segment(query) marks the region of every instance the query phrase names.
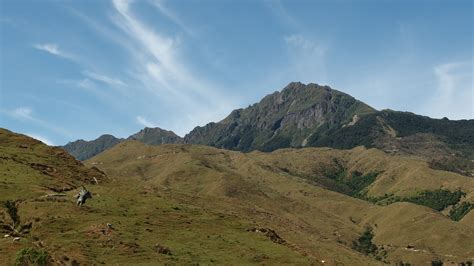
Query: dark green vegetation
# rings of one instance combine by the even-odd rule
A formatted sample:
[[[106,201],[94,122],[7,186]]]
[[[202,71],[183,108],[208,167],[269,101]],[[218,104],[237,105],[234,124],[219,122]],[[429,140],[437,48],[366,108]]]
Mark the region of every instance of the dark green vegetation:
[[[20,218],[19,220],[17,205],[14,201],[8,200],[4,202],[4,206],[7,212],[7,213],[12,221],[13,226],[15,226],[15,224],[19,224],[20,222]]]
[[[373,228],[369,226],[370,227],[367,227],[363,233],[357,240],[353,242],[352,247],[359,252],[360,252],[366,255],[375,255],[377,251],[377,245],[373,244],[372,240],[374,236],[373,232]]]
[[[474,160],[472,160],[460,157],[452,156],[441,156],[443,157],[433,159],[429,162],[429,166],[434,169],[436,169],[453,172],[467,176],[474,176]]]
[[[448,190],[442,189],[431,191],[423,191],[417,195],[412,196],[404,198],[403,201],[411,202],[420,205],[426,206],[438,211],[442,211],[449,206],[457,204],[465,193],[461,191],[456,191],[452,192]]]
[[[351,189],[348,195],[352,196],[356,196],[360,195],[360,193],[372,183],[376,180],[378,173],[369,173],[365,175],[362,173],[358,171],[354,171],[349,178],[341,178],[337,180],[338,182],[347,186]]]
[[[51,265],[51,258],[48,253],[44,250],[40,250],[35,248],[22,248],[18,253],[16,257],[14,265],[17,266],[24,266],[33,265],[42,266]]]
[[[455,221],[459,221],[468,213],[473,209],[474,209],[474,205],[470,203],[466,202],[462,202],[461,204],[456,205],[451,209],[449,214],[450,218],[454,220]]]

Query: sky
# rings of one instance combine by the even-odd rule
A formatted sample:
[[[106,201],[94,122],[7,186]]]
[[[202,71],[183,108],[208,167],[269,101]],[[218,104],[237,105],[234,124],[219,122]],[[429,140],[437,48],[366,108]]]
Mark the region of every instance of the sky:
[[[473,50],[473,1],[465,0],[442,1],[434,0],[317,0],[313,1],[243,0],[134,0],[82,0],[0,0],[0,127],[31,136],[51,145],[62,145],[77,139],[92,140],[105,133],[125,138],[145,127],[162,127],[183,136],[195,127],[225,118],[233,109],[244,108],[293,81],[326,85],[349,94],[377,109],[408,111],[436,118],[474,119]]]

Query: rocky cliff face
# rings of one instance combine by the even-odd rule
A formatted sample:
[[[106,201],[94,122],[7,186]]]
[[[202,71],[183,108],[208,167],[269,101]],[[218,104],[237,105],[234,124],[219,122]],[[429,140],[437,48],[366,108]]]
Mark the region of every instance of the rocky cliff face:
[[[303,147],[311,135],[322,126],[327,128],[340,127],[344,124],[352,121],[353,117],[375,112],[374,109],[350,96],[326,86],[311,84],[306,85],[299,83],[291,83],[280,92],[276,92],[265,97],[258,103],[244,109],[235,110],[225,119],[217,123],[211,123],[203,127],[198,127],[185,136],[185,143],[191,143],[202,144],[244,151],[248,151],[257,149],[267,151],[283,147]]]

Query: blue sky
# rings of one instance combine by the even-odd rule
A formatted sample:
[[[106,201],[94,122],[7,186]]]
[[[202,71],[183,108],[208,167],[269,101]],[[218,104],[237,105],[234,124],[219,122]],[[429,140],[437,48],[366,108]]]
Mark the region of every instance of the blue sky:
[[[473,52],[473,1],[402,0],[398,1],[341,0],[331,1],[231,1],[153,0],[117,1],[1,0],[0,5],[1,52],[0,57],[0,126],[29,135],[54,145],[61,145],[76,139],[93,139],[106,132],[123,138],[146,126],[170,129],[182,136],[196,126],[223,119],[232,109],[243,107],[258,101],[267,94],[280,89],[292,81],[310,82],[327,85],[350,94],[376,108],[408,111],[439,118],[446,116],[452,119],[474,119]]]

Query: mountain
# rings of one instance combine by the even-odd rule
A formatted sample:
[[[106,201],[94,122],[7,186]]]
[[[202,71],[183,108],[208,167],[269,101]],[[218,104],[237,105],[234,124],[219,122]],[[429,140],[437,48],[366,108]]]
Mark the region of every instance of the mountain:
[[[348,95],[328,87],[314,84],[291,83],[280,92],[276,92],[263,98],[260,102],[247,108],[232,111],[230,115],[218,123],[210,123],[203,127],[197,127],[185,136],[185,143],[205,145],[246,152],[254,150],[271,151],[281,148],[328,147],[348,149],[363,145],[369,148],[375,147],[390,153],[415,156],[430,161],[432,166],[439,169],[452,171],[469,176],[474,176],[474,120],[466,120],[452,121],[446,118],[435,119],[410,113],[387,110],[378,111]]]
[[[136,140],[149,145],[173,144],[177,144],[183,142],[182,138],[177,135],[173,132],[156,127],[157,128],[149,128],[147,127],[142,130],[134,134],[127,138],[129,140]]]
[[[453,121],[446,118],[435,119],[406,112],[387,110],[378,111],[353,97],[329,87],[310,83],[306,85],[298,82],[292,82],[282,90],[266,96],[261,101],[246,108],[232,111],[228,117],[217,123],[212,122],[202,127],[196,127],[182,139],[172,132],[157,128],[153,129],[147,128],[129,137],[152,145],[180,143],[197,144],[247,152],[255,150],[266,151],[273,151],[280,148],[327,147],[349,149],[362,145],[368,148],[377,148],[388,153],[413,156],[428,161],[433,168],[450,171],[469,176],[474,176],[474,120],[463,120]],[[78,159],[85,160],[117,144],[120,140],[114,138],[106,145],[99,141],[86,142],[82,141],[70,143],[63,147]]]
[[[69,142],[69,143],[62,147],[77,159],[80,160],[84,160],[93,156],[120,143],[123,139],[117,138],[111,135],[105,134],[96,139],[91,141],[79,140],[73,142]]]
[[[124,141],[126,139],[120,139],[110,135],[103,135],[93,141],[78,140],[67,144],[61,147],[67,151],[77,159],[80,160],[85,160],[94,156]],[[177,135],[173,132],[156,127],[157,128],[149,128],[147,127],[142,130],[128,137],[127,140],[137,140],[150,145],[172,144],[181,143],[183,142],[182,138]]]
[[[373,108],[344,93],[332,89],[326,86],[320,86],[316,84],[305,85],[298,82],[288,84],[281,92],[276,92],[263,98],[260,102],[244,109],[235,110],[225,119],[217,123],[210,123],[203,127],[197,127],[185,136],[185,143],[200,144],[242,151],[260,150],[265,151],[271,151],[279,148],[307,146],[309,141],[314,134],[318,134],[356,122],[360,116],[376,112]]]
[[[361,145],[395,151],[397,149],[409,153],[407,142],[416,142],[418,146],[410,152],[415,153],[428,149],[432,142],[437,142],[446,149],[458,151],[462,155],[470,158],[474,156],[474,120],[451,121],[447,119],[435,119],[406,112],[399,112],[388,110],[378,111],[348,95],[328,87],[314,84],[291,83],[280,92],[276,92],[263,98],[260,102],[244,109],[235,110],[223,120],[217,123],[210,123],[203,127],[197,127],[185,136],[185,143],[200,144],[241,151],[249,151],[253,150],[270,151],[280,148],[295,147],[320,147],[351,148]]]

